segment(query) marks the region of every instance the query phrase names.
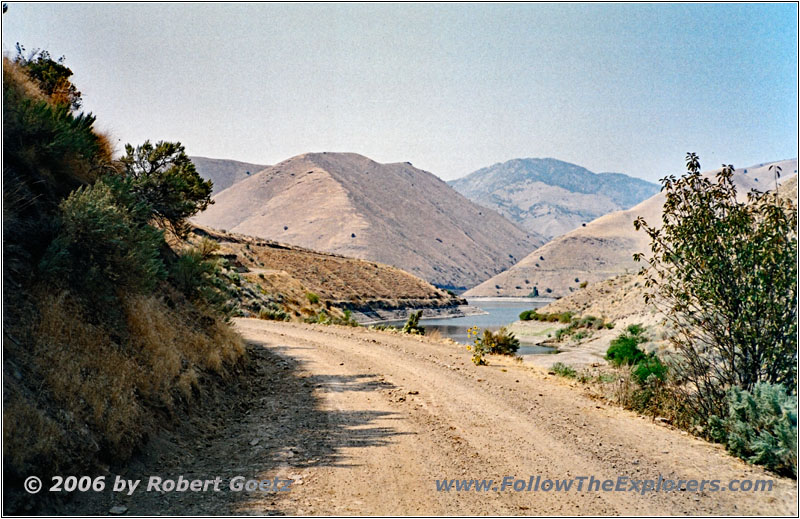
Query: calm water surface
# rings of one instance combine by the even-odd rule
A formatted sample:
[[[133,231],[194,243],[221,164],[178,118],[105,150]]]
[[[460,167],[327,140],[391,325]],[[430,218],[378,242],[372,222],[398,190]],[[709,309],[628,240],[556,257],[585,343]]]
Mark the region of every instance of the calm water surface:
[[[463,344],[471,344],[472,342],[468,337],[467,330],[474,325],[482,329],[489,329],[493,331],[519,320],[519,315],[522,311],[545,306],[550,301],[542,301],[534,299],[527,301],[492,301],[468,299],[470,305],[484,310],[487,314],[469,316],[454,318],[421,319],[420,325],[429,330],[438,330],[442,336],[450,338]],[[529,354],[538,354],[555,353],[556,349],[525,343],[524,338],[520,338],[521,345],[518,354],[522,355]],[[406,321],[392,321],[387,324],[401,325]]]

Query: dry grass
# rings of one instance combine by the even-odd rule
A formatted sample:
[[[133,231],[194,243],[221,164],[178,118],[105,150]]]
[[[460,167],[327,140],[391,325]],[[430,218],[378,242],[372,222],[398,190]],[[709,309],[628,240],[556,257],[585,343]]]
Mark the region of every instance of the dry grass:
[[[4,86],[9,85],[23,95],[39,101],[44,100],[49,100],[49,97],[41,91],[35,81],[32,80],[19,65],[4,55],[3,60],[3,80]]]
[[[152,296],[133,296],[122,299],[126,330],[112,330],[107,324],[93,324],[82,314],[76,301],[66,293],[54,295],[39,291],[38,318],[32,330],[32,350],[13,353],[20,364],[29,366],[37,387],[30,387],[27,380],[10,385],[12,395],[4,405],[4,454],[8,454],[6,466],[20,475],[43,464],[43,470],[53,470],[60,465],[80,465],[87,460],[73,459],[101,453],[112,459],[126,459],[165,412],[171,417],[178,402],[188,403],[200,388],[200,379],[205,373],[227,377],[229,367],[244,357],[245,351],[241,338],[220,318],[201,314],[189,307],[170,308],[162,299]]]

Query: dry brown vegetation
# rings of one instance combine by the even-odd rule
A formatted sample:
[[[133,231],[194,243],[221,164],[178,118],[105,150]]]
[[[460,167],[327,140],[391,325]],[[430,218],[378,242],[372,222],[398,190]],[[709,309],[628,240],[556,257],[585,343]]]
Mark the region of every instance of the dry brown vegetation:
[[[3,229],[4,246],[3,401],[4,513],[33,512],[38,503],[22,492],[21,480],[30,475],[94,473],[100,465],[126,460],[153,431],[190,409],[190,402],[239,371],[246,357],[242,341],[218,310],[181,292],[162,277],[153,291],[114,282],[115,276],[92,278],[105,281],[106,297],[101,304],[92,289],[66,276],[55,276],[43,266],[43,257],[62,232],[62,201],[76,188],[93,184],[104,174],[113,174],[111,139],[92,130],[94,119],[67,109],[57,99],[44,95],[18,64],[4,58],[3,77],[4,100]],[[81,245],[119,250],[123,247],[105,235],[86,233]],[[175,253],[164,246],[159,254],[166,265],[175,260]],[[80,270],[99,269],[96,265],[82,265]]]
[[[275,301],[292,317],[302,319],[323,309],[339,315],[344,308],[359,311],[374,307],[386,309],[421,308],[442,308],[453,307],[463,303],[461,299],[433,286],[425,281],[400,269],[375,262],[315,251],[248,236],[197,227],[194,231],[193,241],[199,244],[203,236],[220,244],[215,254],[224,259],[251,285],[251,292],[256,291],[254,304],[263,304],[265,299]],[[318,295],[319,302],[312,302],[306,294]],[[244,294],[240,294],[240,299],[245,300]]]

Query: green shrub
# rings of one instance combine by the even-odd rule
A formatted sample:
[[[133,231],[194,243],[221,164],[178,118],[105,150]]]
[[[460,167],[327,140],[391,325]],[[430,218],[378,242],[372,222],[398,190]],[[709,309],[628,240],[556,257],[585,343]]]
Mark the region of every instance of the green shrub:
[[[770,469],[783,474],[797,476],[797,396],[788,394],[785,388],[779,384],[758,383],[754,387],[752,393],[737,387],[730,388],[727,395],[728,411],[727,416],[712,418],[711,423],[712,436],[719,441],[726,443],[728,450],[735,455],[751,463],[765,466]]]
[[[310,304],[318,304],[319,302],[319,296],[316,294],[312,292],[308,292],[305,294]]]
[[[653,354],[646,355],[646,356],[636,364],[631,373],[634,378],[641,384],[644,384],[652,375],[662,382],[666,380],[667,370],[667,366],[661,362],[661,360]]]
[[[371,325],[370,328],[375,330],[384,331],[394,331],[399,330],[399,328],[395,326],[392,325],[379,323],[380,324]]]
[[[559,361],[551,366],[551,371],[555,373],[556,375],[568,378],[575,378],[577,374],[576,370],[570,366],[564,364]]]
[[[230,314],[234,305],[228,303],[229,299],[238,297],[235,287],[241,285],[241,278],[235,273],[223,274],[218,261],[212,256],[215,249],[211,244],[216,242],[207,241],[211,243],[201,243],[199,247],[188,248],[180,253],[177,258],[169,267],[169,281],[189,299],[196,303],[201,303],[223,314]]]
[[[630,325],[626,330],[616,338],[612,340],[610,346],[607,351],[606,358],[613,366],[628,365],[635,365],[646,358],[646,353],[637,346],[647,340],[641,335],[643,328],[639,325]]]
[[[776,163],[768,167],[776,187],[766,192],[751,189],[745,196],[738,190],[733,165],[725,165],[713,176],[702,174],[698,155],[691,153],[686,156],[687,174],[664,176],[662,192],[665,200],[662,214],[650,226],[641,216],[634,221],[634,228],[643,230],[651,240],[647,260],[642,252],[634,255],[634,260],[647,262],[642,272],[648,290],[644,295],[645,303],[654,303],[665,316],[666,338],[680,359],[675,368],[683,381],[683,397],[696,413],[699,421],[726,414],[728,406],[728,390],[736,385],[751,392],[758,383],[780,384],[793,389],[797,384],[797,203],[775,193],[782,168]]]
[[[402,333],[421,335],[425,335],[425,330],[423,327],[419,326],[419,322],[422,315],[422,309],[415,312],[411,312],[406,323],[405,324],[402,329]]]
[[[505,327],[501,327],[497,332],[493,333],[489,330],[484,330],[484,334],[481,340],[489,353],[493,354],[514,355],[519,348],[520,344],[519,340],[515,337],[513,333],[508,331]]]
[[[291,317],[285,312],[281,306],[275,303],[269,303],[269,305],[260,309],[258,316],[261,319],[267,320],[286,321],[290,321]]]
[[[143,293],[152,292],[158,281],[166,277],[166,268],[160,256],[160,249],[164,244],[163,233],[150,226],[136,222],[125,208],[116,205],[116,200],[109,187],[102,182],[92,186],[78,189],[60,204],[60,223],[57,235],[48,247],[39,265],[43,275],[57,285],[73,289],[85,299],[102,305],[115,301],[115,291],[120,289]]]

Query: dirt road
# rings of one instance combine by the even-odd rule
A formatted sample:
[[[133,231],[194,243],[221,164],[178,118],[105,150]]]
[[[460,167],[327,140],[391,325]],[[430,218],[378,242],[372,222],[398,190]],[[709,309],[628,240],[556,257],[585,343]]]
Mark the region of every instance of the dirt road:
[[[797,515],[797,484],[731,458],[720,448],[586,396],[580,386],[508,360],[491,358],[491,366],[475,367],[462,345],[362,329],[241,319],[236,326],[250,343],[255,372],[219,401],[210,403],[181,429],[153,441],[146,455],[128,469],[125,477],[172,476],[272,479],[292,479],[290,492],[155,493],[139,491],[128,497],[107,494],[73,502],[68,512],[107,513],[111,506],[124,506],[129,514],[446,515],[611,515]],[[570,491],[436,491],[437,479],[492,479],[498,489],[505,476],[528,481],[530,476],[553,480],[585,476],[600,479],[655,479],[660,476],[674,480],[719,480],[724,488],[730,479],[774,480],[772,492],[684,491],[638,493],[634,492]]]

